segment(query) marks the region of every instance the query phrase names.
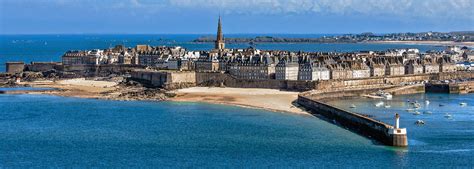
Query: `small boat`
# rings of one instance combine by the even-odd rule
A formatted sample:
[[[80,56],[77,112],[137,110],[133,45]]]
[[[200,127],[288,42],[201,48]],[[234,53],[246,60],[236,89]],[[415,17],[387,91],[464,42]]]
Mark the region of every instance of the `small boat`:
[[[432,114],[432,112],[430,111],[424,111],[423,114]]]
[[[387,108],[391,108],[391,106],[390,105],[386,105],[383,107]]]
[[[414,103],[413,106],[413,107],[417,109],[421,107],[422,106],[418,103]]]
[[[386,99],[392,99],[393,97],[390,93],[380,90],[375,94],[378,96],[382,97]]]
[[[349,107],[351,108],[355,108],[357,107],[353,104]]]
[[[443,104],[439,104],[439,107],[443,107],[444,105]]]
[[[405,110],[409,112],[414,111],[414,109],[407,109]]]
[[[384,105],[384,102],[379,102],[375,104],[376,107],[380,107]]]
[[[468,104],[464,102],[461,102],[460,105],[462,106],[466,106]]]
[[[427,99],[425,102],[426,105],[429,105],[430,103],[429,99],[428,101]]]
[[[452,115],[451,115],[448,113],[447,113],[443,116],[448,119],[452,119]]]
[[[422,114],[418,111],[416,111],[412,114],[415,115],[419,115]]]
[[[418,120],[414,123],[417,125],[424,125],[426,123],[422,120]]]

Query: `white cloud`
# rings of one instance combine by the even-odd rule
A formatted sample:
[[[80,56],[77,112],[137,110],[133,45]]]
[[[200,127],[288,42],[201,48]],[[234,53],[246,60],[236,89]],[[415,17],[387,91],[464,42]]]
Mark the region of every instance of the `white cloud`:
[[[169,4],[173,7],[202,8],[218,10],[222,12],[231,13],[269,14],[298,14],[305,13],[326,14],[349,15],[357,14],[370,15],[382,15],[410,17],[433,18],[456,18],[474,20],[474,0],[249,0],[245,1],[241,0],[168,0]]]

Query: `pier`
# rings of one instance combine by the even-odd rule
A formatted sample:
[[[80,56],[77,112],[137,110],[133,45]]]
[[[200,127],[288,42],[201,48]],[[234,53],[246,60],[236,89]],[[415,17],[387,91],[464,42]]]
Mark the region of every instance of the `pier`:
[[[389,146],[404,147],[408,146],[407,137],[407,133],[405,128],[400,128],[399,123],[399,117],[398,113],[395,118],[395,126],[390,125],[385,123],[360,114],[348,111],[332,106],[321,101],[316,97],[312,97],[311,93],[303,93],[298,96],[297,103],[304,107],[308,110],[310,110],[310,113],[319,114],[332,121],[350,130],[367,137],[375,140],[381,143]]]

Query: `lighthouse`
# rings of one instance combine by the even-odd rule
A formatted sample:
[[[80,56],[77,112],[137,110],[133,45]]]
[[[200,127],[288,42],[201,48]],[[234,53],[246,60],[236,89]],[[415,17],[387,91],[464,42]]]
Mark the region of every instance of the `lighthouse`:
[[[390,137],[392,146],[395,146],[404,147],[408,146],[406,128],[400,128],[400,124],[399,122],[400,116],[397,112],[395,115],[395,126],[389,129],[388,134]]]
[[[396,113],[395,118],[395,129],[398,129],[399,127],[399,119],[400,117],[398,113]]]

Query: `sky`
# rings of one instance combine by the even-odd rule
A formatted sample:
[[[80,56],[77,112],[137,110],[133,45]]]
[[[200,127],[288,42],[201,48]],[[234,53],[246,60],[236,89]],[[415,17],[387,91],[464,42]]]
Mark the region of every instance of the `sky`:
[[[413,32],[438,31],[444,32],[455,31],[474,31],[474,0],[0,0],[0,34],[214,34],[216,31],[218,15],[222,15],[223,29],[224,33],[231,34],[247,33],[266,34],[310,34],[353,33],[371,32],[376,33]]]

